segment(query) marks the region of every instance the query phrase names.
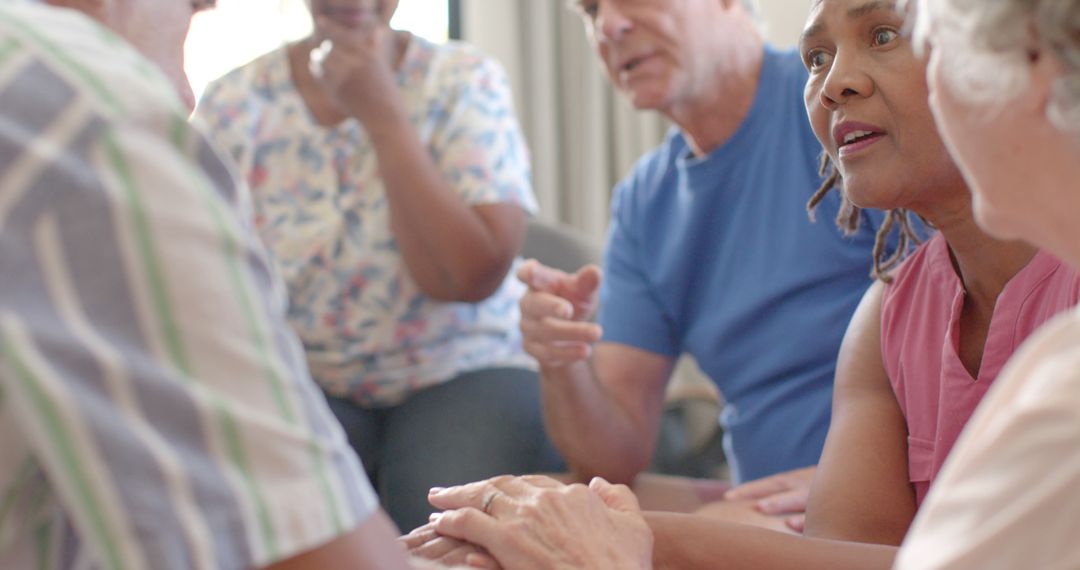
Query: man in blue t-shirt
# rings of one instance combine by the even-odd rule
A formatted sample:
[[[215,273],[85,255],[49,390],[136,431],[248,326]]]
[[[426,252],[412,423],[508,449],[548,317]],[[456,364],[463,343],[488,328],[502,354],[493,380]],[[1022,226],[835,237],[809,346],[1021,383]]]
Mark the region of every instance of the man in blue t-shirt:
[[[521,303],[526,349],[540,361],[546,426],[556,444],[578,476],[602,476],[614,482],[631,482],[652,460],[667,384],[678,356],[689,352],[718,387],[728,403],[720,419],[725,430],[725,447],[735,483],[780,474],[763,487],[792,492],[799,511],[814,468],[819,458],[829,423],[833,375],[839,345],[849,319],[868,285],[876,220],[865,220],[856,236],[843,236],[830,221],[841,204],[835,194],[818,207],[823,223],[811,223],[804,206],[822,181],[818,173],[819,145],[807,121],[802,95],[807,74],[797,53],[776,51],[764,43],[753,16],[753,1],[680,2],[663,0],[636,2],[581,0],[579,4],[590,39],[612,82],[638,108],[660,112],[678,126],[658,148],[641,159],[629,177],[617,185],[603,270],[588,266],[572,276],[530,261],[518,273],[531,290]],[[598,308],[598,323],[589,321]]]

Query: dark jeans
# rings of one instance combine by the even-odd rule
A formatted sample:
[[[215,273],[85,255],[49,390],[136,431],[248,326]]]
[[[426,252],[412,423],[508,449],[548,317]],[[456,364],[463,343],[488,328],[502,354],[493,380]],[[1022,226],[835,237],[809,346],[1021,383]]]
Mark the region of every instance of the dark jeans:
[[[348,400],[329,397],[330,407],[344,427],[350,443],[359,455],[384,507],[403,533],[428,522],[428,517],[434,510],[427,501],[428,488],[466,483],[502,474],[522,474],[563,470],[563,462],[545,434],[541,418],[539,380],[535,372],[513,368],[495,368],[466,373],[448,382],[418,392],[400,405],[383,409],[364,409]]]

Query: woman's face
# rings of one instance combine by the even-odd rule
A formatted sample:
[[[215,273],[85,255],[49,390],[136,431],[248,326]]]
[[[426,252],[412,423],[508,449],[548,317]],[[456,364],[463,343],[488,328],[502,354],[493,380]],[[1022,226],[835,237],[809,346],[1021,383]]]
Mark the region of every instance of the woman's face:
[[[907,208],[926,215],[926,206],[942,198],[928,194],[925,190],[936,188],[963,188],[959,174],[944,148],[928,107],[924,60],[915,56],[908,40],[899,34],[905,18],[896,9],[893,1],[869,0],[814,0],[808,21],[800,40],[800,50],[810,75],[804,94],[807,111],[815,134],[844,178],[844,190],[849,199],[860,207],[884,209]]]
[[[1054,188],[1041,186],[1035,179],[1033,169],[1040,159],[1060,151],[1062,144],[1046,116],[1045,103],[1056,78],[1053,73],[1039,73],[1048,63],[1032,65],[1031,84],[1015,99],[995,105],[969,103],[955,92],[947,78],[948,54],[941,49],[932,49],[927,73],[930,90],[930,104],[943,138],[960,167],[972,191],[974,211],[978,223],[987,231],[1002,238],[1021,238],[1038,240],[1046,226],[1039,221],[1048,219],[1045,211],[1039,212],[1039,207],[1060,205],[1061,201],[1047,193],[1069,186],[1054,184]]]
[[[340,25],[351,28],[357,28],[374,20],[388,25],[398,6],[398,0],[309,0],[309,7],[314,17],[322,17],[336,22]]]

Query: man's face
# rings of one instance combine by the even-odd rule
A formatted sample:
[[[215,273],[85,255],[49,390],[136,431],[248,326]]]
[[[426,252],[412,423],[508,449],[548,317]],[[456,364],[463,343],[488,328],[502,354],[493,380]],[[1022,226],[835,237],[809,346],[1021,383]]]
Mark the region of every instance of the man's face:
[[[193,14],[214,4],[211,0],[121,0],[100,0],[99,8],[88,13],[127,40],[146,57],[155,63],[175,85],[184,103],[190,108],[194,108],[194,97],[184,67],[184,46]],[[49,0],[58,5],[72,5],[68,0]],[[73,6],[87,12],[81,2]]]
[[[577,4],[591,42],[613,85],[627,96],[637,109],[663,110],[692,95],[694,86],[706,73],[700,64],[711,57],[706,30],[723,3],[719,0],[577,0]]]

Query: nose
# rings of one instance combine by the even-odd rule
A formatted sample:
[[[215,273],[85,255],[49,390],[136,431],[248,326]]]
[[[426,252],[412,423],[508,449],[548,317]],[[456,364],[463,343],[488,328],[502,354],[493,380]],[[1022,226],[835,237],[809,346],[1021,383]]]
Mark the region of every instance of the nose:
[[[860,59],[854,55],[849,56],[842,53],[837,53],[829,70],[820,93],[821,104],[828,109],[832,110],[854,98],[869,97],[874,91],[874,82],[871,76],[866,72]]]
[[[597,5],[597,12],[594,26],[598,35],[598,39],[602,41],[616,41],[622,38],[632,27],[631,20],[616,6],[616,2],[601,0]]]

